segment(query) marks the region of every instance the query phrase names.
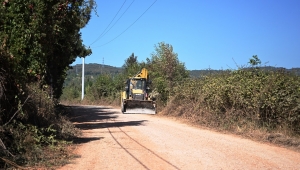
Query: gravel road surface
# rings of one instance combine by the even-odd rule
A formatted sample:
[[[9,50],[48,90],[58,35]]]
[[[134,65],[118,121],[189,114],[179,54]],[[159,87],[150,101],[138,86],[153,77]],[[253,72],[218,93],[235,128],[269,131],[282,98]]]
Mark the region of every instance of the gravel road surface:
[[[87,169],[91,170],[114,169],[135,169],[159,169],[163,170],[174,169],[192,170],[199,169],[290,169],[300,170],[300,153],[283,148],[256,142],[238,137],[233,135],[223,134],[190,126],[183,123],[154,115],[126,114],[122,114],[119,110],[108,107],[100,106],[73,106],[74,114],[72,120],[78,128],[82,129],[83,135],[81,139],[74,142],[79,144],[75,151],[80,157],[73,160],[65,166],[60,168],[62,170],[80,170]]]

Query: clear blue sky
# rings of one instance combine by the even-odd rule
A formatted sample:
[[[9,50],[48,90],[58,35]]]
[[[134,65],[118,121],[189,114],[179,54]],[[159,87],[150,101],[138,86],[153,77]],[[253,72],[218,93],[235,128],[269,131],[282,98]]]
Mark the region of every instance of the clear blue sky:
[[[104,57],[104,64],[119,67],[123,65],[125,60],[133,53],[137,56],[139,61],[143,61],[154,52],[154,46],[160,42],[164,42],[172,45],[180,61],[185,63],[187,70],[202,69],[235,69],[236,65],[245,65],[253,55],[257,55],[263,63],[268,62],[267,65],[287,68],[300,67],[300,0],[195,0],[150,0],[126,0],[111,0],[107,1],[101,0],[97,0],[97,9],[98,17],[93,13],[92,18],[89,23],[82,31],[82,37],[85,45],[91,47],[93,54],[86,58],[86,63],[97,63],[102,64]],[[104,36],[99,37],[107,27],[109,28],[113,26]],[[77,64],[81,64],[82,60],[78,58],[72,65]],[[153,6],[138,20],[137,20],[148,8],[154,2]],[[123,3],[124,4],[116,18],[113,20]],[[132,24],[133,24],[126,32],[125,30]],[[127,13],[123,12],[128,8]],[[120,20],[119,18],[124,13]]]

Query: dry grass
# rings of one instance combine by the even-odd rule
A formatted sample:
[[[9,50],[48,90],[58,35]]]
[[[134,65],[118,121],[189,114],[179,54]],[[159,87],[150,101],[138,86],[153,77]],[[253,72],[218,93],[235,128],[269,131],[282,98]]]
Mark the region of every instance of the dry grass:
[[[280,132],[273,132],[271,133],[264,129],[258,127],[254,125],[247,124],[247,126],[232,126],[229,128],[224,126],[220,126],[220,122],[211,121],[211,120],[205,117],[205,113],[202,111],[193,114],[193,112],[185,111],[183,110],[192,110],[189,108],[184,109],[183,107],[177,107],[177,109],[169,110],[165,109],[157,114],[160,116],[171,118],[193,126],[214,131],[223,133],[228,134],[232,134],[240,136],[254,141],[273,144],[277,146],[288,148],[295,151],[300,152],[300,137],[294,136],[289,136],[284,134]]]
[[[66,142],[71,138],[76,136],[80,133],[65,115],[70,111],[63,106],[55,104],[55,101],[50,99],[45,92],[39,89],[37,84],[29,84],[24,94],[28,94],[25,101],[20,97],[19,111],[12,113],[8,120],[4,125],[0,127],[0,136],[4,146],[1,147],[0,154],[2,161],[0,159],[0,168],[11,169],[17,166],[28,166],[32,167],[41,166],[46,167],[59,166],[65,163],[68,158],[72,157],[67,149],[70,142]],[[7,151],[11,154],[7,154],[2,148],[7,148]]]
[[[67,164],[75,158],[78,158],[79,156],[75,154],[74,155],[75,146],[70,143],[61,143],[60,145],[53,147],[47,147],[43,149],[43,157],[40,158],[39,161],[31,162],[27,166],[26,168],[33,169],[57,169],[57,168]]]

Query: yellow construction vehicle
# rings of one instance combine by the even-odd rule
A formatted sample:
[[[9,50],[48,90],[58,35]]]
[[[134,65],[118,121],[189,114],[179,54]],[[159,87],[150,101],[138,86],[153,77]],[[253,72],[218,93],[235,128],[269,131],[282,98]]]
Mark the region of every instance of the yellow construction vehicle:
[[[127,80],[125,84],[125,89],[121,94],[121,109],[122,113],[132,113],[151,114],[156,114],[156,104],[154,100],[153,96],[150,95],[150,90],[149,86],[151,82],[149,79],[148,70],[144,68],[139,72],[135,76],[128,79]]]

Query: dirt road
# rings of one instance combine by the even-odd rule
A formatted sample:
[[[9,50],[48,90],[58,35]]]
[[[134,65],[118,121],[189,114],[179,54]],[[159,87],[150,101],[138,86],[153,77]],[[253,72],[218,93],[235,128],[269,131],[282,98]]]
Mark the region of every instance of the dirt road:
[[[85,106],[77,106],[73,108],[75,115],[72,120],[83,132],[83,138],[74,142],[80,144],[75,152],[81,156],[62,168],[60,170],[105,169],[160,169],[164,170],[171,169],[182,169],[186,170],[205,169],[300,169],[300,153],[286,149],[256,142],[230,135],[214,132],[193,127],[171,120],[153,115],[121,114],[119,110],[113,109],[107,107]]]

